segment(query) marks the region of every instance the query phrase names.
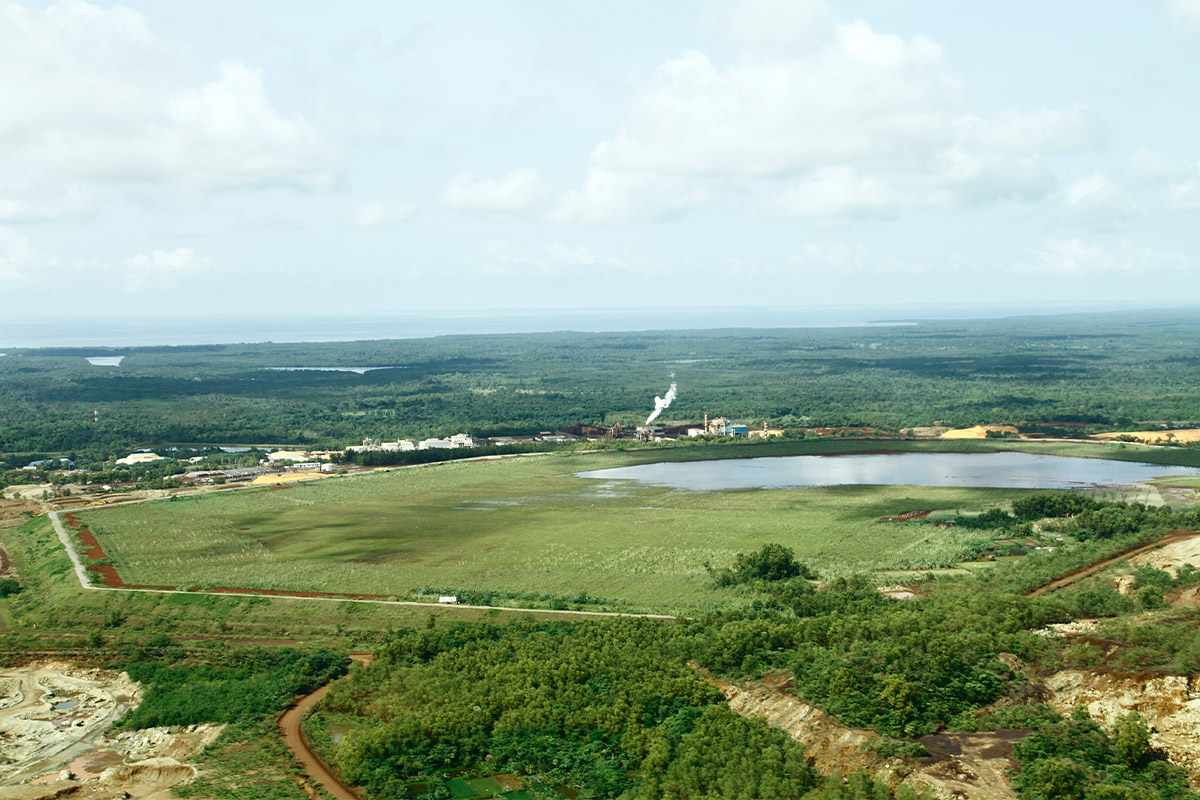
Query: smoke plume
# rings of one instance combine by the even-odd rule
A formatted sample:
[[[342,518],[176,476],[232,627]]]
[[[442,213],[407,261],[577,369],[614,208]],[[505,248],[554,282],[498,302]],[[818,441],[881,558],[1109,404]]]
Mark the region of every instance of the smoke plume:
[[[646,420],[645,425],[649,425],[665,410],[671,405],[677,395],[676,383],[672,382],[664,397],[654,397],[655,409]]]

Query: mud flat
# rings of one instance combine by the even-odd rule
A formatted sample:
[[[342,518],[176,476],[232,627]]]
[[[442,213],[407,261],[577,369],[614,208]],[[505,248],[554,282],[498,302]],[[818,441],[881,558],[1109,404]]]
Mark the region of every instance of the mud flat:
[[[195,769],[184,762],[217,737],[220,726],[192,726],[185,728],[157,728],[113,733],[109,726],[141,700],[141,687],[123,673],[79,668],[60,663],[39,663],[0,672],[0,800],[36,800],[69,795],[82,800],[120,796],[150,800],[169,797],[169,787],[195,777]]]

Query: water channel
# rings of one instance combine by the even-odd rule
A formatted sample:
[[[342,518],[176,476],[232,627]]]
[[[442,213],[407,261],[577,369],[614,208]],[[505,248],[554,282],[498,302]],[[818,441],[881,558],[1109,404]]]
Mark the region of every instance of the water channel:
[[[1134,484],[1161,477],[1200,476],[1197,468],[1112,460],[1011,452],[980,453],[899,453],[791,456],[680,462],[663,462],[577,473],[579,477],[610,480],[631,480],[647,484],[696,491],[712,491],[753,488],[807,488],[846,485],[899,485],[1041,489],[1063,489]]]

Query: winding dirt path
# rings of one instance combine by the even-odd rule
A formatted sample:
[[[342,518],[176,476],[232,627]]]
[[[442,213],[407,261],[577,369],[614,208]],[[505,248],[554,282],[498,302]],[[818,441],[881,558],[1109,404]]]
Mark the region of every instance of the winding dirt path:
[[[310,694],[302,698],[280,717],[278,724],[281,733],[287,746],[297,758],[309,777],[323,788],[337,800],[363,800],[357,791],[343,783],[319,758],[311,749],[303,733],[302,726],[303,718],[312,707],[323,698],[328,691],[330,684],[326,684]],[[364,665],[369,664],[372,659],[371,654],[351,654],[350,658]]]
[[[1169,544],[1200,536],[1200,531],[1175,530],[1160,539],[1150,543],[1129,548],[1119,553],[1072,572],[1066,575],[1028,592],[1029,596],[1039,596],[1065,587],[1097,573],[1110,566],[1122,560],[1155,550]]]

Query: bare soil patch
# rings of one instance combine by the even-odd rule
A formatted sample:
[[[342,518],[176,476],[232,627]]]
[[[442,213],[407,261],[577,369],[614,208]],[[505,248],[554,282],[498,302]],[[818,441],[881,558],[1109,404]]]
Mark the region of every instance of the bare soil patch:
[[[1152,733],[1151,744],[1164,751],[1172,761],[1187,770],[1193,786],[1200,785],[1200,678],[1193,676],[1121,674],[1083,670],[1068,670],[1051,675],[1045,682],[1053,694],[1049,703],[1062,713],[1069,713],[1075,706],[1084,706],[1090,715],[1107,728],[1122,714],[1135,710],[1145,719]]]
[[[1164,444],[1168,442],[1191,443],[1200,442],[1200,427],[1191,429],[1135,431],[1114,432],[1095,434],[1090,438],[1105,440],[1120,440],[1125,437],[1149,444]]]
[[[1200,568],[1200,535],[1192,537],[1176,540],[1168,543],[1157,549],[1140,554],[1130,558],[1131,564],[1149,566],[1169,572],[1174,576],[1180,567],[1187,565]]]
[[[9,763],[0,764],[0,798],[24,800],[70,796],[82,800],[107,800],[114,797],[162,800],[172,796],[169,788],[196,775],[195,767],[183,762],[215,739],[221,726],[192,726],[185,728],[159,728],[113,733],[108,726],[141,700],[141,688],[124,674],[105,670],[81,669],[68,664],[44,662],[0,672],[0,744]]]
[[[986,439],[989,431],[994,431],[1004,434],[1019,435],[1019,430],[1011,425],[998,424],[994,425],[979,425],[961,429],[948,430],[940,434],[940,439]]]
[[[27,515],[36,515],[42,513],[42,505],[37,501],[25,499],[0,499],[0,530],[17,526],[25,522]]]
[[[755,716],[784,731],[801,744],[817,769],[824,773],[845,773],[855,770],[868,770],[879,780],[893,787],[903,783],[922,788],[943,800],[1018,800],[1008,777],[1008,770],[1015,766],[1012,756],[1012,744],[1024,735],[1022,731],[964,734],[939,734],[921,740],[931,755],[914,768],[911,762],[882,758],[871,751],[870,745],[881,738],[874,731],[846,726],[822,710],[801,700],[789,691],[790,682],[784,675],[770,675],[759,681],[743,685],[715,678],[700,669],[701,674],[724,694],[732,711],[744,716]]]

